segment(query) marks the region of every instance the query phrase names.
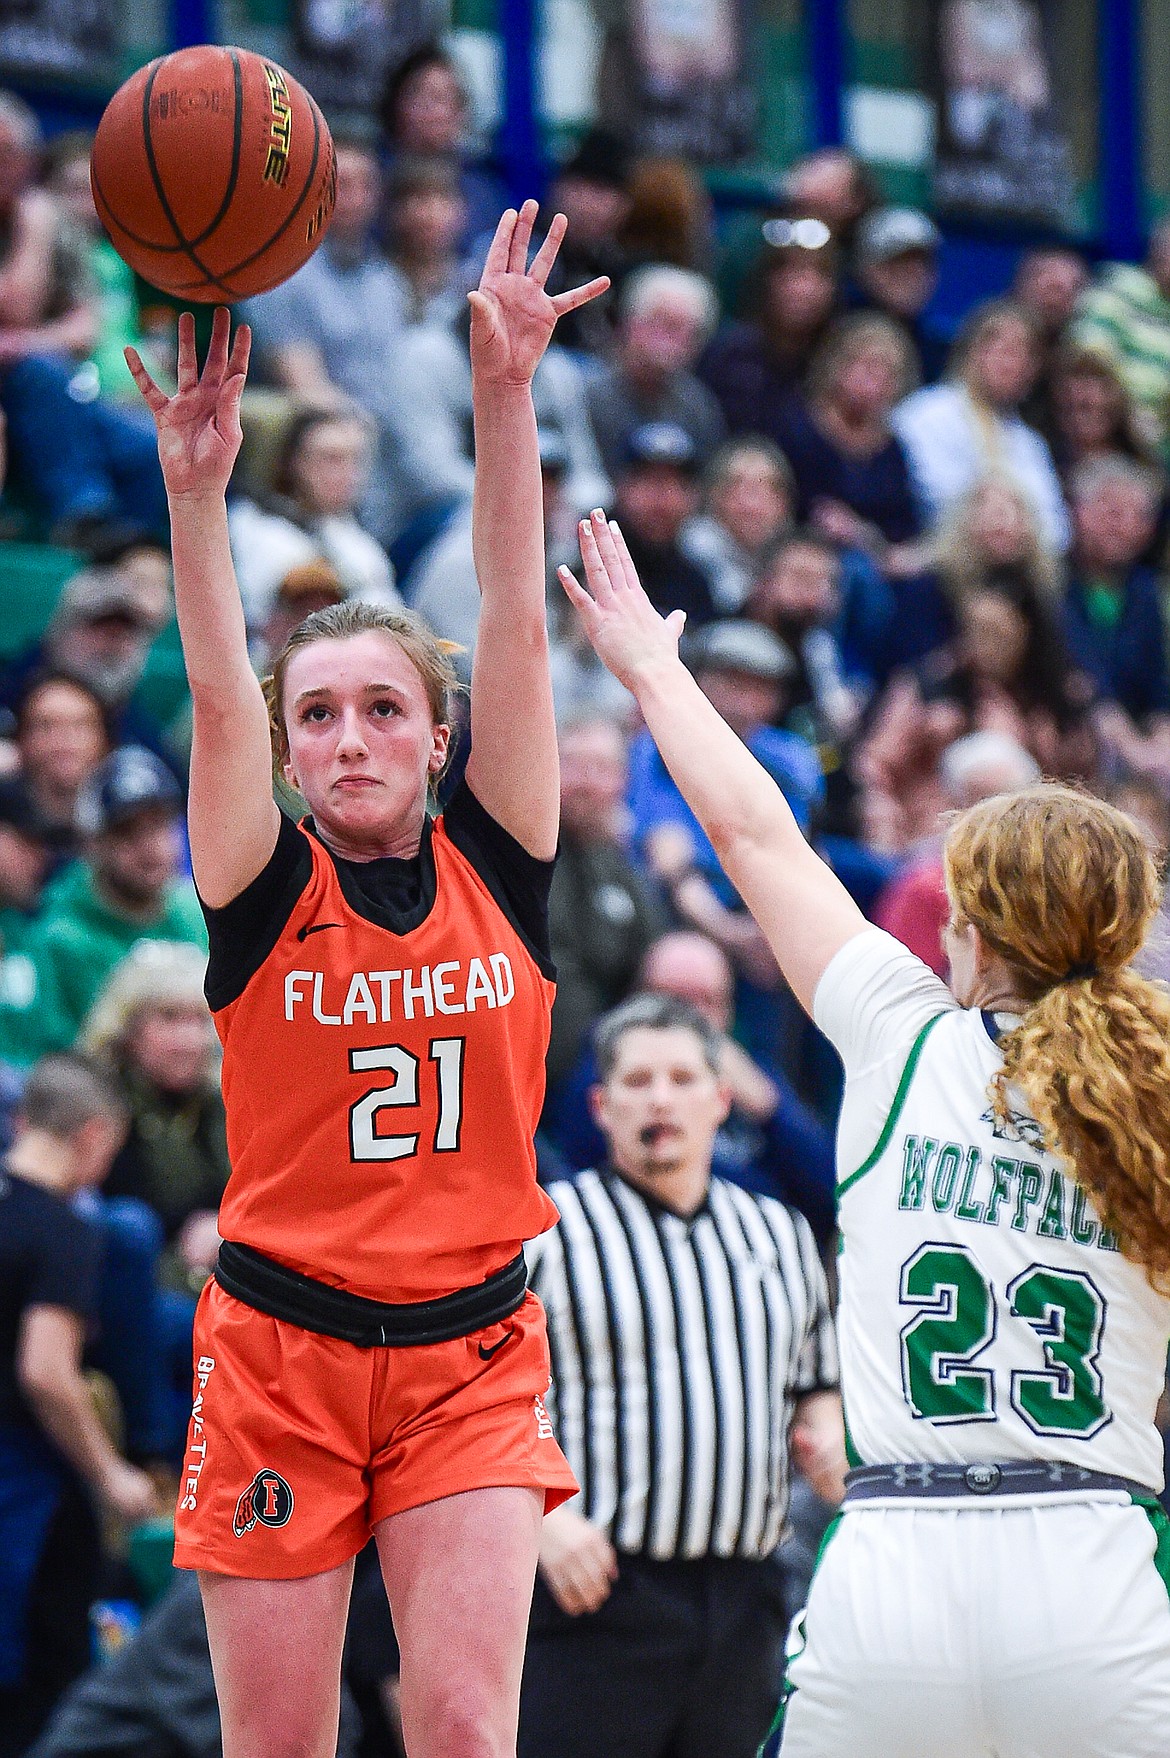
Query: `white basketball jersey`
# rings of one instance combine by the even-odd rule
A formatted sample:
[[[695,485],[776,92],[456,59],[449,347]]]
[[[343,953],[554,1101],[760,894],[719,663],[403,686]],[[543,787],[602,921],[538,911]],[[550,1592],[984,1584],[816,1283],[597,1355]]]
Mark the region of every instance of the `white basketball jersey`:
[[[839,1143],[841,1372],[853,1463],[1051,1460],[1117,1474],[1157,1489],[1163,1480],[1163,1447],[1154,1422],[1170,1337],[1170,1301],[1154,1292],[1141,1268],[1126,1260],[1073,1176],[1045,1149],[1036,1120],[1014,1108],[1006,1126],[992,1117],[988,1088],[1001,1061],[992,1017],[960,1009],[947,988],[897,942],[876,930],[851,940],[828,967],[816,996],[816,1016],[843,1056],[847,1074]]]

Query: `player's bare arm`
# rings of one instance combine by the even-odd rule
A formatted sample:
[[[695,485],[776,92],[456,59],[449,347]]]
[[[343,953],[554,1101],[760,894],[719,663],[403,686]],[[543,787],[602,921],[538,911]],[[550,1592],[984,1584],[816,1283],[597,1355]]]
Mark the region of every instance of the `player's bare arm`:
[[[684,617],[680,611],[661,618],[644,593],[618,526],[596,513],[579,528],[588,591],[565,569],[560,570],[561,584],[580,613],[593,646],[610,671],[634,693],[667,767],[706,831],[724,867],[762,929],[793,992],[808,1010],[821,974],[840,947],[868,924],[839,880],[805,840],[779,788],[708,701],[678,656]]]
[[[472,682],[472,748],[467,779],[484,807],[534,856],[548,860],[556,850],[559,790],[545,607],[545,562],[539,455],[531,382],[559,317],[603,293],[609,285],[605,277],[552,297],[545,287],[567,226],[563,215],[556,215],[530,266],[527,259],[538,204],[532,201],[503,215],[492,242],[478,289],[470,295],[476,470],[473,503],[473,545],[482,603]]]
[[[275,846],[280,816],[273,800],[267,708],[249,659],[245,621],[230,551],[225,492],[241,444],[240,405],[251,347],[248,326],[239,326],[229,349],[230,314],[223,308],[216,310],[210,344],[202,374],[196,360],[194,320],[189,313],[179,319],[178,390],[169,398],[154,382],[134,348],[125,350],[129,367],[154,417],[169,507],[177,615],[194,711],[188,815],[193,867],[200,894],[212,908],[229,903],[263,868]]]

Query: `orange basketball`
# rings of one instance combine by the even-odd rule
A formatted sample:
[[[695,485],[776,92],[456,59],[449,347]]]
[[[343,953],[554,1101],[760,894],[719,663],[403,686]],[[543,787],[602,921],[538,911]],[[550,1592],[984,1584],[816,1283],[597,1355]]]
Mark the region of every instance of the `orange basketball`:
[[[246,50],[208,45],[178,50],[139,69],[114,95],[101,118],[91,155],[91,183],[98,214],[117,252],[150,284],[187,301],[227,303],[274,288],[301,267],[321,241],[331,219],[335,194],[334,149],[329,129],[315,101],[294,78],[269,59]]]

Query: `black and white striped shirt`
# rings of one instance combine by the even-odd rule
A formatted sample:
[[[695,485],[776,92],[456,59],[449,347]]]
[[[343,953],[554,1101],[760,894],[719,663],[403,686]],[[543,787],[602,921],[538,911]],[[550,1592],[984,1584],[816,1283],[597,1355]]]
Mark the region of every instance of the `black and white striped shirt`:
[[[794,1401],[802,1393],[837,1387],[837,1353],[826,1283],[811,1231],[803,1218],[777,1202],[713,1177],[705,1204],[686,1219],[655,1203],[610,1169],[549,1187],[561,1215],[559,1226],[529,1245],[530,1284],[546,1307],[552,1367],[549,1408],[559,1440],[582,1487],[580,1511],[608,1533],[618,1551],[661,1559],[769,1556],[781,1536],[788,1496],[787,1434]]]

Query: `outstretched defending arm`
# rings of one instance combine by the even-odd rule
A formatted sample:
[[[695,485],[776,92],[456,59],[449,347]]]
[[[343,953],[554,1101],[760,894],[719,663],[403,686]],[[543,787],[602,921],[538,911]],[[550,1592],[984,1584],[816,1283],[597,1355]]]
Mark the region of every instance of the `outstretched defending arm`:
[[[526,259],[538,205],[531,201],[501,217],[478,288],[472,295],[471,348],[476,465],[473,504],[473,547],[482,600],[471,687],[472,749],[467,771],[468,782],[487,811],[535,857],[550,860],[556,849],[559,805],[555,726],[548,658],[542,489],[531,379],[546,349],[558,317],[602,293],[609,284],[605,277],[552,298],[544,290],[567,223],[557,214],[530,267]]]
[[[593,645],[609,669],[636,695],[648,726],[671,773],[710,838],[725,869],[763,931],[792,990],[808,1011],[820,976],[841,945],[869,925],[839,880],[806,842],[779,788],[705,697],[677,655],[684,613],[660,617],[644,593],[618,526],[596,514],[579,530],[588,592],[567,569],[560,569],[561,584],[580,612]]]
[[[202,375],[197,368],[193,316],[184,313],[179,320],[178,391],[169,399],[153,381],[134,348],[125,350],[129,367],[155,419],[161,464],[168,497],[177,615],[194,711],[188,813],[193,868],[200,895],[211,908],[229,903],[263,869],[275,846],[280,820],[273,796],[267,707],[248,655],[246,628],[229,545],[225,492],[242,439],[239,413],[250,348],[250,331],[240,325],[229,354],[229,314],[218,308]]]

